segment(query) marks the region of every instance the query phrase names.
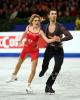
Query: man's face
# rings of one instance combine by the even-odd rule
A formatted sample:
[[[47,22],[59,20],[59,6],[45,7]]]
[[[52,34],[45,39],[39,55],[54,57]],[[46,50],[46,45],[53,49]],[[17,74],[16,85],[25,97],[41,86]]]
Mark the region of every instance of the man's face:
[[[55,11],[50,11],[49,16],[50,21],[51,21],[55,22],[57,18],[57,12]]]

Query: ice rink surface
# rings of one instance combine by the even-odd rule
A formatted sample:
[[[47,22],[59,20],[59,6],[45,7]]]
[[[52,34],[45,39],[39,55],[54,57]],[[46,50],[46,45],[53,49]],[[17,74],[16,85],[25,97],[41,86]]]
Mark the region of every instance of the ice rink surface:
[[[43,77],[39,78],[39,72],[40,72],[43,59],[44,58],[39,58],[38,64],[35,77],[32,83],[32,85],[33,93],[29,94],[26,93],[26,81],[30,72],[31,65],[30,61],[31,62],[30,58],[26,59],[22,65],[20,70],[17,76],[18,78],[18,80],[14,82],[8,83],[5,82],[9,79],[10,79],[11,74],[13,71],[18,60],[18,58],[16,57],[9,58],[9,57],[1,58],[0,59],[0,100],[80,100],[80,58],[65,58],[60,72],[56,80],[54,86],[53,84],[54,91],[55,89],[55,94],[45,94],[44,90],[45,88],[45,84],[50,74],[53,69],[54,63],[54,59],[51,60],[49,66],[49,68]]]

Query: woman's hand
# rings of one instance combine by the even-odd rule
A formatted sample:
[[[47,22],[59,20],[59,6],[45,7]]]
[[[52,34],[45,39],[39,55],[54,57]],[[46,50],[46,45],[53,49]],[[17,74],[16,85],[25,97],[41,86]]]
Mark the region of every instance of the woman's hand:
[[[19,45],[23,42],[19,40],[18,42],[18,46]]]

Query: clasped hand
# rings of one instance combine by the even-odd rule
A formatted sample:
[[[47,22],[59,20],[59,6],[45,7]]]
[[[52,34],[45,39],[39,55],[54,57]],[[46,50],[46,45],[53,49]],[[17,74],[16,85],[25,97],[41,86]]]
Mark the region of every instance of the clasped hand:
[[[59,42],[61,41],[60,37],[55,35],[56,36],[53,36],[54,41]]]

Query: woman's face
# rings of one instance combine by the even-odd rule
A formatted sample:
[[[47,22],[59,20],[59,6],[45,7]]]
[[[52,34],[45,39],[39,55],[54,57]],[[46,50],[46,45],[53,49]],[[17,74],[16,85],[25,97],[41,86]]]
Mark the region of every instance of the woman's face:
[[[35,17],[32,22],[33,25],[35,26],[39,26],[40,24],[40,19],[37,17]]]

